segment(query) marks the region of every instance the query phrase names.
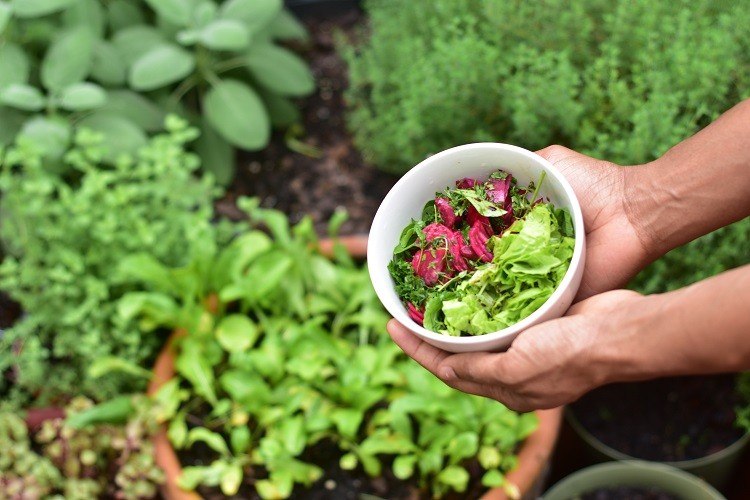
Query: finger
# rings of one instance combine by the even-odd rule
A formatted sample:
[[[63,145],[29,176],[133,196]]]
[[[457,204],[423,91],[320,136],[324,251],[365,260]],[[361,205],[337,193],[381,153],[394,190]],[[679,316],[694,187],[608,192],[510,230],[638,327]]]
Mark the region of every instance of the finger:
[[[500,368],[502,353],[470,353],[456,354],[446,357],[440,364],[438,368],[438,375],[442,380],[459,379],[464,381],[482,384],[495,384],[500,383]]]
[[[446,352],[428,344],[420,339],[397,321],[393,319],[387,323],[387,329],[394,342],[408,355],[429,371],[437,376],[438,365],[450,354]]]

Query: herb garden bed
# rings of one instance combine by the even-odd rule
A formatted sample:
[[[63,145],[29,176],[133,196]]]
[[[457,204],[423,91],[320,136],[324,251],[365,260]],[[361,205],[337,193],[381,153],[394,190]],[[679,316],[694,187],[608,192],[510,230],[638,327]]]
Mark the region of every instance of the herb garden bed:
[[[350,217],[341,229],[344,234],[366,234],[380,202],[398,178],[366,163],[353,144],[345,122],[344,91],[348,84],[346,65],[335,47],[336,32],[340,30],[345,36],[354,36],[364,20],[363,14],[357,9],[349,9],[334,16],[307,19],[305,23],[311,35],[311,45],[298,47],[310,64],[317,83],[316,93],[301,101],[304,131],[298,138],[276,132],[266,150],[258,153],[239,153],[237,174],[225,197],[218,202],[219,211],[231,217],[239,216],[233,202],[237,197],[245,195],[260,197],[262,206],[276,208],[288,214],[294,223],[306,214],[311,215],[319,233],[324,234],[326,222],[338,207],[345,207]]]

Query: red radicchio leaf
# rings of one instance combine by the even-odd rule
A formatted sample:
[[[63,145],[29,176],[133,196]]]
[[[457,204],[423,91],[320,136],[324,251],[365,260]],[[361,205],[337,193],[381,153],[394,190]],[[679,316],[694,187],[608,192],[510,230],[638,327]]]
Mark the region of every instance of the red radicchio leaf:
[[[504,205],[506,201],[509,197],[509,193],[511,184],[512,177],[509,173],[504,179],[490,179],[488,182],[487,195],[489,200],[500,205]]]
[[[469,231],[469,239],[471,247],[481,260],[485,262],[490,262],[493,257],[492,253],[487,248],[487,243],[490,236],[481,223],[478,221],[474,223]]]
[[[407,307],[409,317],[421,326],[423,325],[424,317],[424,313],[413,304],[414,303],[408,302]]]
[[[469,178],[464,178],[457,180],[456,183],[457,188],[462,189],[468,189],[474,187],[478,182],[477,180]]]
[[[455,213],[448,200],[438,196],[435,200],[435,204],[437,208],[439,214],[445,225],[450,228],[454,228],[457,221],[458,217]]]
[[[453,266],[457,271],[464,271],[469,269],[469,266],[465,259],[463,248],[467,246],[460,232],[452,230],[442,224],[434,223],[425,227],[423,231],[425,235],[425,238],[428,243],[432,242],[435,238],[443,237],[446,239],[447,245],[452,258]]]
[[[416,275],[422,278],[427,286],[434,286],[446,269],[446,250],[441,248],[436,249],[426,249],[417,251],[414,256],[411,263],[413,269]]]
[[[469,205],[467,212],[467,220],[468,224],[472,227],[478,223],[484,228],[488,236],[494,234],[491,226],[490,221],[487,217],[480,214],[473,205]]]

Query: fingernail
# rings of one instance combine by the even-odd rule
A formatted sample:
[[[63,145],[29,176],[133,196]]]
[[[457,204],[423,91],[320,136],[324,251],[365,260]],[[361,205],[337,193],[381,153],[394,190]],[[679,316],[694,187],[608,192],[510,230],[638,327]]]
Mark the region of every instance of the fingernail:
[[[452,380],[457,378],[457,376],[453,368],[451,367],[446,367],[442,369],[441,368],[440,375],[443,380]]]

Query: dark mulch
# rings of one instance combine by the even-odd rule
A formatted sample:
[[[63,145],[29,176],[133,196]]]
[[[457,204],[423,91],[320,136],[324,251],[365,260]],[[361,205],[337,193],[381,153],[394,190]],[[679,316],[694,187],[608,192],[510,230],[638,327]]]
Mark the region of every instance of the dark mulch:
[[[361,25],[364,16],[359,10],[351,9],[344,13],[305,21],[311,33],[312,44],[301,52],[310,63],[318,85],[315,94],[301,101],[305,130],[299,139],[321,151],[321,158],[315,158],[292,151],[287,147],[283,134],[276,133],[267,149],[258,153],[243,153],[239,155],[237,175],[226,196],[218,205],[220,212],[231,217],[238,216],[233,200],[243,195],[260,197],[262,206],[280,209],[296,221],[306,214],[311,215],[320,234],[325,234],[327,220],[338,207],[346,208],[350,218],[341,229],[344,234],[367,233],[375,213],[382,199],[397,179],[366,164],[354,146],[345,125],[345,106],[343,93],[348,84],[346,66],[336,51],[334,40],[337,30],[352,36]]]
[[[573,413],[584,427],[605,444],[623,453],[638,458],[656,461],[679,461],[703,457],[724,449],[742,437],[743,431],[734,425],[735,417],[734,408],[744,402],[735,390],[736,377],[732,375],[669,378],[645,382],[608,385],[593,391],[571,406]]]
[[[602,488],[587,492],[580,496],[580,500],[681,500],[681,497],[668,493],[656,488],[626,487],[611,487],[607,488]]]
[[[11,327],[21,314],[21,310],[20,305],[10,299],[7,295],[0,293],[0,330]]]

